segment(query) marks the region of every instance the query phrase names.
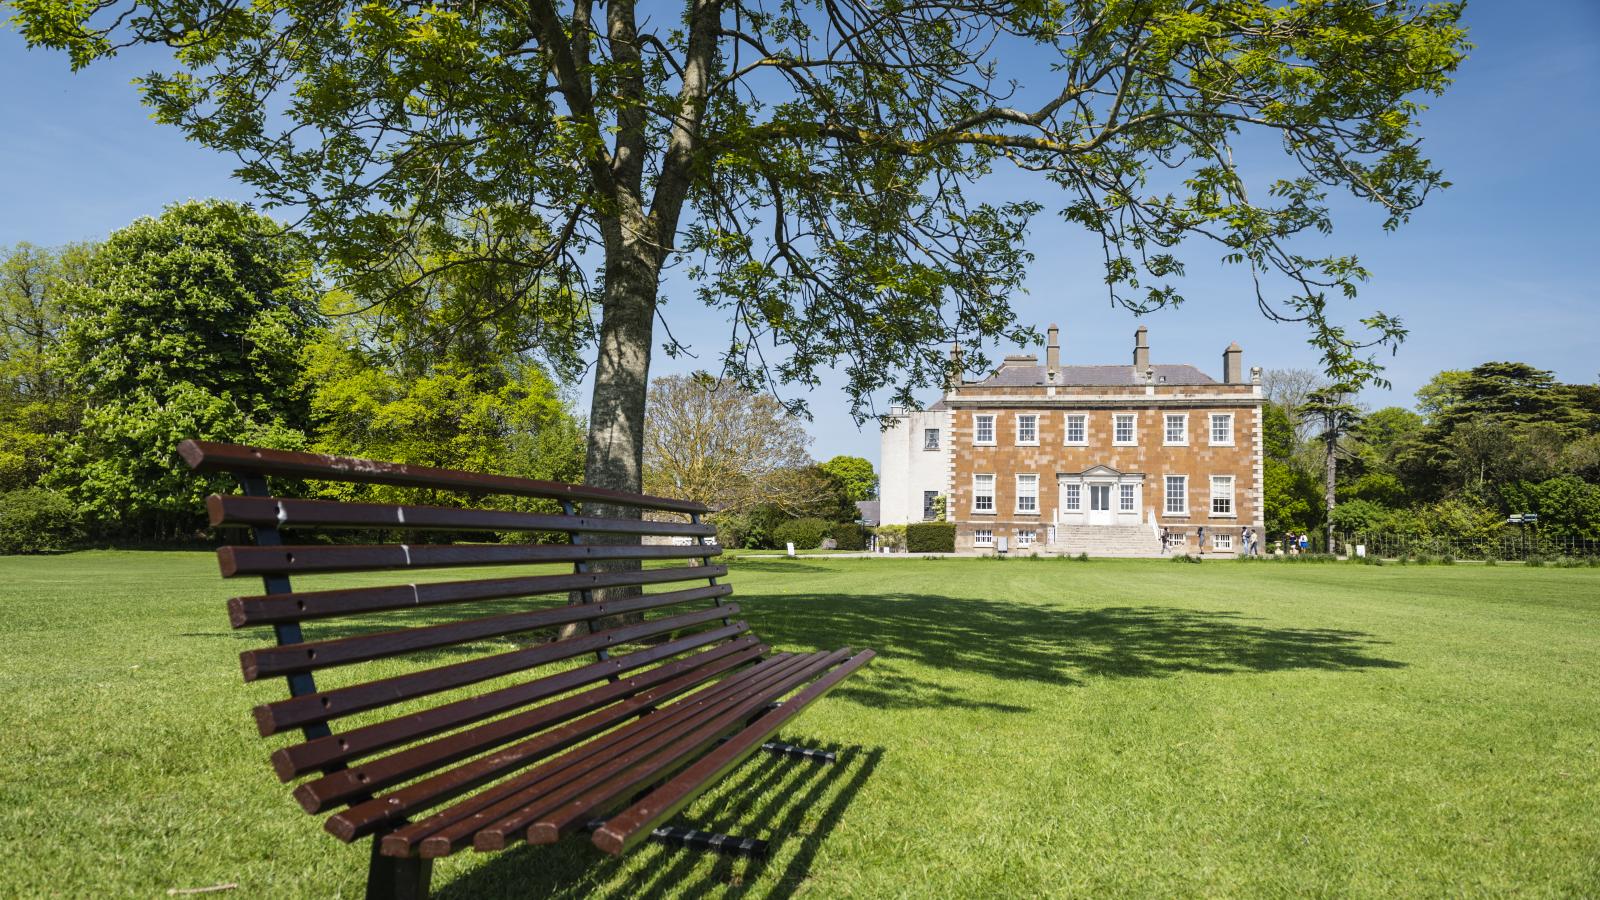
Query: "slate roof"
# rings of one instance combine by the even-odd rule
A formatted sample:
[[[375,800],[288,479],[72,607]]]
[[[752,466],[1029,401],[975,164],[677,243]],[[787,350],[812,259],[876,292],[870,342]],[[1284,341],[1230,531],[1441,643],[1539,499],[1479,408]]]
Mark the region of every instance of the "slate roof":
[[[1059,367],[1058,386],[1113,386],[1144,385],[1142,374],[1136,373],[1132,365],[1071,365]],[[1041,365],[1006,364],[988,378],[967,384],[982,386],[1029,386],[1046,384],[1046,368]],[[1192,365],[1159,365],[1152,365],[1155,374],[1154,383],[1173,385],[1204,385],[1218,383],[1212,378]]]
[[[864,526],[877,526],[880,522],[880,501],[876,500],[856,501],[855,505],[858,511],[858,517]]]

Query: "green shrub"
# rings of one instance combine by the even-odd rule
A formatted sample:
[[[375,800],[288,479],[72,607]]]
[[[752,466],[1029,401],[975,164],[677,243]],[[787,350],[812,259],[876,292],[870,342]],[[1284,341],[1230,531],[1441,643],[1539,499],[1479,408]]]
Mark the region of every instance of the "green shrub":
[[[1450,553],[1446,553],[1439,556],[1438,562],[1443,565],[1452,565],[1456,563],[1456,557]]]
[[[835,523],[830,528],[829,535],[836,543],[836,549],[843,551],[858,551],[866,549],[868,533],[866,529],[853,523]]]
[[[1088,562],[1090,558],[1087,552],[1081,552],[1075,559],[1081,562]]]
[[[937,552],[953,552],[955,539],[956,527],[953,523],[939,522],[912,523],[906,527],[906,545],[908,552],[918,553]]]
[[[1202,558],[1198,555],[1184,554],[1180,554],[1170,557],[1170,561],[1178,563],[1189,563],[1198,564],[1202,562]]]
[[[1485,558],[1484,564],[1487,566],[1496,566],[1500,564],[1497,557],[1493,555],[1490,555]]]
[[[1529,554],[1524,561],[1524,565],[1530,567],[1543,567],[1546,561],[1543,557],[1537,554]]]
[[[793,543],[796,549],[814,549],[819,548],[830,527],[830,523],[818,518],[799,518],[782,523],[773,530],[772,537],[773,543],[781,549],[788,543]]]
[[[0,554],[23,554],[65,550],[82,537],[81,524],[76,508],[67,498],[56,492],[35,488],[11,491],[0,496]]]
[[[906,549],[907,533],[907,525],[880,525],[874,529],[880,548],[885,548],[892,551],[902,551]]]

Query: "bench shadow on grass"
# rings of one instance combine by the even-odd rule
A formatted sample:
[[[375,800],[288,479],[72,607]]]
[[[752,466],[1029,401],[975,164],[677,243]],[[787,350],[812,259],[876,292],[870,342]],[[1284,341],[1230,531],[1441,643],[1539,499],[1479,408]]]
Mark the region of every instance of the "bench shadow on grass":
[[[631,852],[644,857],[630,862],[601,853],[582,835],[570,837],[557,847],[523,847],[498,855],[452,880],[447,862],[435,868],[433,895],[441,900],[526,897],[655,897],[673,894],[692,897],[746,885],[754,895],[769,898],[790,898],[803,886],[818,851],[882,759],[883,748],[824,745],[838,754],[838,763],[829,765],[759,754],[726,779],[711,809],[674,818],[672,826],[762,838],[772,843],[768,859],[754,860],[646,844]]]

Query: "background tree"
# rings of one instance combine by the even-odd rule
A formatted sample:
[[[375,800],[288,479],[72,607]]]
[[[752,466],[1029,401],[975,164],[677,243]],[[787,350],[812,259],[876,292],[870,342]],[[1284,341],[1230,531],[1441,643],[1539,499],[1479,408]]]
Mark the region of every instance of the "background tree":
[[[191,202],[170,206],[161,217],[141,219],[111,235],[85,264],[82,280],[68,284],[66,299],[69,315],[61,347],[61,373],[85,402],[80,429],[69,437],[49,481],[104,527],[139,537],[171,537],[198,525],[202,498],[220,484],[191,476],[176,457],[176,443],[190,437],[292,447],[305,445],[310,406],[300,383],[300,355],[323,324],[304,241],[271,220],[231,202]]]
[[[1263,449],[1264,455],[1263,508],[1266,531],[1275,539],[1290,533],[1310,532],[1320,523],[1317,485],[1314,479],[1299,463],[1293,424],[1286,410],[1280,404],[1269,402],[1263,408]]]
[[[811,441],[800,420],[769,395],[749,391],[736,384],[701,376],[665,376],[652,382],[648,411],[645,450],[646,492],[695,500],[730,515],[747,512],[761,504],[799,512],[826,498],[832,487],[814,466],[806,450]]]
[[[1328,385],[1327,377],[1310,369],[1299,368],[1265,369],[1262,379],[1263,395],[1268,402],[1277,405],[1287,416],[1292,427],[1291,435],[1292,445],[1287,452],[1289,456],[1299,455],[1316,434],[1316,422],[1304,414],[1304,406],[1312,394]]]
[[[71,385],[61,374],[57,356],[67,321],[66,287],[80,278],[91,249],[88,245],[70,245],[55,251],[22,242],[0,256],[0,493],[33,485],[42,477],[59,437],[74,430],[80,402]]]
[[[1345,451],[1341,439],[1359,423],[1361,413],[1350,401],[1351,391],[1348,385],[1336,385],[1314,391],[1307,398],[1301,409],[1304,415],[1318,423],[1319,433],[1318,437],[1323,447],[1323,498],[1328,552],[1332,552],[1334,540],[1334,513],[1337,506],[1338,460]]]
[[[840,482],[845,498],[852,503],[871,500],[877,497],[878,477],[871,462],[864,458],[844,455],[840,455],[820,464],[819,468],[825,473]]]
[[[634,0],[489,2],[441,7],[379,2],[238,4],[227,0],[109,0],[103,3],[7,0],[29,45],[64,49],[78,67],[137,43],[174,47],[178,71],[150,73],[140,84],[158,119],[243,162],[237,173],[269,203],[303,210],[303,225],[340,278],[387,266],[427,229],[448,243],[451,266],[472,257],[582,290],[600,310],[586,477],[593,484],[637,490],[643,476],[646,393],[663,266],[685,260],[704,300],[727,310],[731,325],[720,360],[729,379],[748,388],[779,380],[815,385],[820,371],[842,368],[858,416],[881,388],[908,406],[917,387],[945,382],[944,346],[1033,336],[1015,325],[1007,300],[1023,278],[1025,228],[1044,202],[971,203],[966,191],[998,167],[1017,167],[1060,189],[1055,210],[1102,240],[1111,298],[1137,310],[1178,302],[1179,246],[1189,237],[1215,240],[1223,261],[1247,267],[1264,312],[1307,322],[1330,378],[1355,384],[1377,371],[1369,346],[1401,339],[1401,323],[1380,313],[1362,319],[1367,334],[1351,334],[1330,311],[1329,297],[1351,296],[1366,273],[1352,256],[1304,256],[1294,236],[1331,232],[1330,193],[1374,204],[1393,229],[1445,181],[1419,151],[1419,98],[1442,93],[1466,51],[1460,3],[1074,0],[1049,5],[936,0],[927,3],[686,1],[678,12],[644,17]],[[495,233],[543,236],[532,241],[478,242],[460,224],[474,214],[493,217]],[[1253,157],[1275,140],[1296,172],[1268,160],[1251,180],[1235,161]]]

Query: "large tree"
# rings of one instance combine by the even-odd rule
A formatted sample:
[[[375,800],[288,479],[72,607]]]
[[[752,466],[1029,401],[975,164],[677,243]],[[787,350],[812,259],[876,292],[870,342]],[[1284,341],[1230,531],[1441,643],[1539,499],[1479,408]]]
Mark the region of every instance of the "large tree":
[[[109,236],[65,292],[69,315],[60,350],[61,374],[84,399],[81,426],[68,440],[49,478],[106,528],[144,537],[169,537],[201,524],[204,496],[226,479],[195,479],[175,455],[178,442],[193,437],[292,447],[305,445],[310,405],[301,381],[301,354],[323,326],[304,241],[271,220],[234,203],[192,202],[173,205],[158,218],[143,218]]]
[[[0,254],[0,493],[34,484],[47,470],[61,436],[74,430],[80,403],[74,388],[59,373],[58,353],[67,322],[66,294],[73,283],[79,280],[93,249],[87,245],[71,245],[55,250],[22,243]]]
[[[1366,273],[1352,256],[1310,256],[1294,238],[1331,231],[1330,193],[1376,204],[1392,229],[1444,181],[1418,146],[1419,100],[1444,90],[1467,49],[1459,4],[1391,0],[1066,0],[1060,3],[691,0],[648,16],[634,0],[499,0],[419,6],[387,0],[237,3],[232,0],[9,0],[29,45],[64,49],[78,67],[138,43],[172,47],[177,70],[151,73],[140,84],[158,119],[242,161],[237,173],[269,203],[295,209],[336,274],[353,279],[415,246],[422,230],[451,243],[449,259],[489,262],[529,283],[569,284],[595,302],[598,345],[586,476],[592,484],[637,489],[641,483],[646,392],[664,266],[683,261],[703,300],[728,312],[721,367],[746,387],[782,380],[815,385],[819,372],[842,367],[857,416],[884,387],[903,404],[916,388],[946,380],[945,346],[1033,336],[1015,325],[1007,300],[1022,281],[1029,218],[1050,206],[1102,242],[1111,298],[1137,310],[1179,302],[1180,244],[1212,239],[1225,261],[1246,266],[1264,312],[1306,321],[1332,379],[1351,383],[1376,371],[1368,344],[1400,339],[1401,324],[1380,313],[1363,319],[1367,335],[1342,327],[1327,298],[1352,294]],[[1058,190],[1013,203],[976,203],[969,188],[999,167],[1019,168]],[[509,299],[543,303],[546,292],[525,291]],[[1248,180],[1239,159],[1262,161]]]

